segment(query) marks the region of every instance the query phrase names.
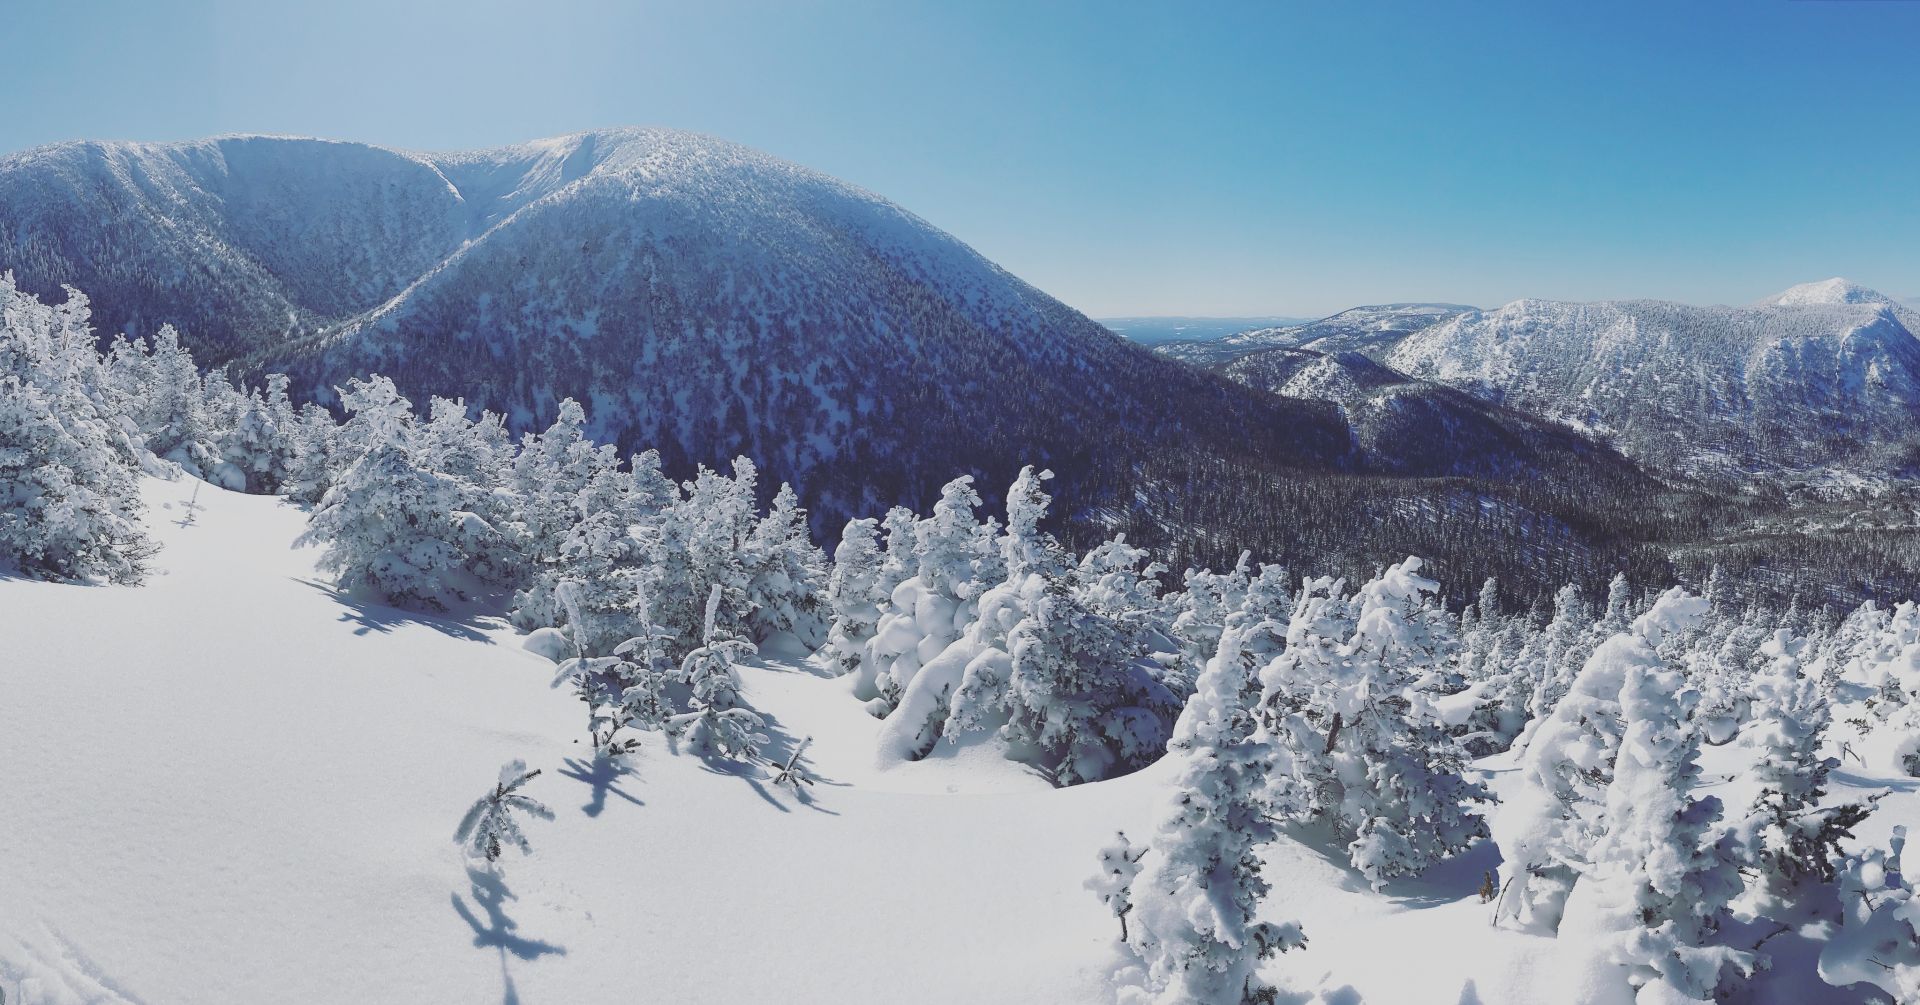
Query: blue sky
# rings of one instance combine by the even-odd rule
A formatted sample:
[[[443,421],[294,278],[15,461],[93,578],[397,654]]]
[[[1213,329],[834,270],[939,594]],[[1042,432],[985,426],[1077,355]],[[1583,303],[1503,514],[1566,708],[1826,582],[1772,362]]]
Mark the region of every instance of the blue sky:
[[[1365,302],[1429,299],[1492,305],[1519,297],[1661,297],[1701,303],[1749,301],[1792,283],[1840,274],[1899,296],[1920,295],[1920,2],[1419,3],[717,2],[230,2],[109,3],[0,0],[0,31],[13,36],[0,63],[0,152],[71,138],[169,140],[240,131],[308,134],[428,149],[483,146],[607,125],[666,125],[707,132],[761,148],[873,189],[957,235],[1006,267],[1090,314],[1315,314]]]

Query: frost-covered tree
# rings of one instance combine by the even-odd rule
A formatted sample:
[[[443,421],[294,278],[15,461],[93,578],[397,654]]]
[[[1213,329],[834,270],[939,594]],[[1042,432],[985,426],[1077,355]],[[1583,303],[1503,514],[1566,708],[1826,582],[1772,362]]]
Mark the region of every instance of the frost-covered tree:
[[[614,652],[622,661],[615,670],[623,724],[642,729],[664,728],[672,716],[673,708],[667,693],[667,685],[674,676],[667,649],[671,635],[658,627],[653,620],[650,600],[642,583],[634,607],[634,621],[639,633],[615,646]]]
[[[1920,905],[1912,880],[1905,876],[1902,864],[1906,827],[1894,826],[1889,852],[1875,848],[1847,858],[1839,872],[1838,885],[1843,914],[1842,925],[1821,949],[1817,970],[1824,981],[1839,988],[1866,983],[1886,991],[1894,1002],[1920,1002]]]
[[[341,392],[342,404],[353,414],[345,434],[366,448],[325,494],[301,541],[326,545],[321,567],[335,573],[343,589],[365,589],[392,603],[443,608],[453,599],[466,597],[466,555],[492,546],[496,532],[480,518],[464,509],[466,489],[452,477],[420,467],[412,451],[410,406],[385,377],[367,381],[352,380]]]
[[[1534,731],[1544,724],[1571,689],[1575,679],[1600,641],[1591,613],[1573,585],[1569,583],[1555,594],[1552,617],[1537,638],[1529,640],[1517,654],[1523,674],[1529,669],[1536,682],[1528,702],[1528,723],[1514,743],[1516,749],[1526,750]]]
[[[94,347],[86,298],[69,289],[67,302],[49,306],[16,289],[10,273],[0,273],[0,560],[34,576],[126,582],[137,580],[155,547],[138,524],[141,507],[135,475],[135,448],[127,433],[131,424],[113,393]]]
[[[516,847],[525,855],[532,849],[514,815],[518,813],[551,821],[555,816],[547,806],[519,791],[532,779],[542,773],[537,769],[529,771],[523,760],[515,760],[502,766],[495,788],[475,802],[462,819],[454,837],[455,842],[463,845],[471,855],[495,862],[505,847]]]
[[[221,460],[241,474],[242,482],[238,489],[252,493],[270,494],[279,492],[286,478],[293,451],[290,425],[294,420],[294,413],[287,398],[287,378],[280,374],[269,375],[266,393],[255,391],[241,398],[231,424],[221,427],[218,445]]]
[[[877,627],[856,685],[869,678],[878,696],[867,703],[870,711],[882,717],[891,715],[920,670],[958,640],[977,615],[979,598],[986,586],[981,567],[992,547],[973,511],[981,503],[968,475],[947,483],[930,516],[914,524],[914,574],[895,588]],[[928,694],[909,719],[944,713],[946,695]],[[918,737],[910,744],[922,752],[939,736],[937,725],[926,730],[916,721],[908,724]]]
[[[291,452],[282,490],[291,500],[309,505],[318,504],[339,474],[351,461],[351,449],[338,425],[326,410],[309,403],[301,408],[288,434]]]
[[[790,485],[783,484],[763,517],[757,522],[744,544],[748,632],[761,643],[779,633],[791,634],[809,648],[816,648],[825,640],[827,571],[824,553],[810,539],[806,515]]]
[[[719,628],[730,636],[751,637],[751,628],[745,615],[750,603],[750,576],[745,563],[746,546],[756,524],[758,468],[743,456],[733,461],[731,478],[701,466],[693,480],[686,482],[660,515],[659,530],[650,543],[654,613],[662,628],[674,633],[676,646],[684,650],[699,645],[703,638],[703,613],[712,589],[718,585],[724,597]]]
[[[1248,568],[1250,553],[1243,551],[1231,573],[1219,574],[1206,570],[1189,569],[1183,577],[1185,590],[1169,598],[1169,603],[1175,610],[1171,623],[1171,632],[1181,644],[1181,658],[1188,668],[1188,679],[1195,678],[1216,650],[1229,617],[1241,607],[1249,581]]]
[[[1780,628],[1766,648],[1773,661],[1770,671],[1754,683],[1756,714],[1743,738],[1759,751],[1753,774],[1761,790],[1740,831],[1754,865],[1742,914],[1780,917],[1805,902],[1805,888],[1834,880],[1834,863],[1841,858],[1841,843],[1867,814],[1866,806],[1856,803],[1821,807],[1828,775],[1840,762],[1823,754],[1821,746],[1831,719],[1831,706],[1817,678],[1804,674],[1801,659],[1809,647],[1807,642]]]
[[[147,448],[158,456],[179,464],[197,477],[209,476],[220,455],[213,445],[215,429],[207,410],[206,389],[199,370],[188,350],[180,344],[178,333],[171,325],[163,325],[150,341],[140,363],[136,421],[145,435]]]
[[[1084,884],[1118,920],[1120,927],[1120,938],[1123,943],[1129,939],[1126,916],[1132,909],[1131,887],[1134,879],[1140,871],[1139,861],[1147,849],[1130,844],[1124,832],[1117,832],[1115,842],[1099,851],[1100,870]]]
[[[1310,583],[1288,631],[1288,648],[1262,671],[1263,705],[1276,713],[1276,733],[1290,756],[1276,778],[1307,816],[1326,820],[1347,842],[1352,865],[1377,887],[1392,877],[1417,873],[1487,833],[1485,822],[1471,807],[1492,797],[1483,786],[1463,778],[1465,756],[1434,710],[1428,689],[1433,671],[1445,662],[1453,645],[1444,611],[1432,599],[1439,584],[1418,574],[1423,562],[1412,557],[1384,571],[1339,610],[1338,583]]]
[[[1163,753],[1180,702],[1149,670],[1132,637],[1079,602],[1065,580],[1033,572],[1022,585],[1024,615],[1007,636],[1007,678],[995,688],[989,675],[969,674],[955,700],[955,717],[972,723],[984,717],[972,706],[984,701],[1006,717],[1000,733],[1016,750],[1029,751],[1028,758],[1063,784],[1100,779],[1144,766]]]
[[[1667,669],[1656,648],[1668,633],[1688,630],[1705,612],[1705,602],[1675,589],[1662,596],[1652,611],[1633,622],[1631,629],[1604,640],[1588,659],[1551,715],[1540,723],[1520,760],[1520,783],[1493,822],[1493,836],[1503,855],[1498,917],[1549,932],[1558,927],[1568,894],[1606,825],[1607,795],[1624,732],[1621,694],[1629,668]]]
[[[833,567],[827,582],[827,602],[832,618],[826,645],[822,651],[828,664],[840,673],[852,673],[859,668],[867,644],[873,637],[886,596],[880,590],[883,557],[876,534],[877,522],[870,517],[848,521],[834,555]]]
[[[1640,1002],[1712,1001],[1728,974],[1749,974],[1755,966],[1754,954],[1714,944],[1713,937],[1731,901],[1741,890],[1739,852],[1732,835],[1714,828],[1722,812],[1717,796],[1697,796],[1699,739],[1687,720],[1699,696],[1654,653],[1664,633],[1683,630],[1704,612],[1705,602],[1673,589],[1636,623],[1635,632],[1606,643],[1594,660],[1609,660],[1619,669],[1622,736],[1607,790],[1600,834],[1588,850],[1559,928],[1561,941],[1586,957],[1590,975],[1580,983],[1590,994],[1612,982],[1634,989]]]
[[[690,750],[700,755],[750,759],[765,740],[763,718],[740,704],[740,681],[734,664],[757,651],[751,642],[728,636],[721,627],[720,610],[724,589],[717,583],[711,588],[706,606],[703,643],[684,658],[679,676],[691,691],[693,711],[672,717],[669,724],[672,731],[685,737]]]
[[[1301,947],[1307,942],[1298,925],[1256,921],[1259,906],[1272,887],[1263,873],[1258,849],[1278,836],[1270,779],[1279,754],[1242,702],[1249,669],[1241,654],[1238,629],[1224,633],[1177,725],[1172,750],[1181,763],[1172,788],[1174,795],[1131,884],[1134,928],[1129,942],[1145,968],[1143,987],[1122,990],[1121,1001],[1167,1005],[1255,1002],[1271,995],[1255,970],[1271,954]]]

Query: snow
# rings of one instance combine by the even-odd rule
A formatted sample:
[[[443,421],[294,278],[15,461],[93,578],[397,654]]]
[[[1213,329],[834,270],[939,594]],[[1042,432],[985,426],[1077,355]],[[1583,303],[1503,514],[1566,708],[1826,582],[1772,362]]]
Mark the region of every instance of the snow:
[[[6,660],[0,664],[0,794],[7,851],[0,855],[0,985],[11,1002],[697,1001],[1090,1003],[1113,1000],[1107,977],[1120,963],[1114,918],[1083,885],[1116,832],[1148,836],[1178,764],[1170,759],[1122,779],[1059,789],[986,743],[939,745],[928,759],[883,770],[875,758],[883,724],[794,645],[775,640],[741,672],[744,695],[782,752],[811,736],[803,763],[818,782],[801,794],[679,752],[650,732],[625,775],[590,762],[581,703],[548,685],[554,666],[489,616],[417,616],[337,594],[315,575],[316,549],[293,549],[306,513],[279,500],[199,486],[194,520],[185,520],[192,482],[144,480],[148,525],[164,547],[144,587],[85,587],[0,579]],[[1327,837],[1307,830],[1263,851],[1274,890],[1261,916],[1303,925],[1309,944],[1268,963],[1263,975],[1336,1001],[1524,1003],[1563,977],[1555,940],[1494,927],[1474,891],[1498,862],[1490,843],[1374,894]],[[516,758],[543,772],[524,791],[557,812],[557,820],[522,819],[533,853],[504,852],[498,876],[472,866],[452,840],[461,816]],[[1706,787],[1737,808],[1752,797],[1732,782],[1749,753],[1737,745],[1705,751]],[[1879,842],[1920,803],[1905,792],[1887,799],[1862,836]],[[1803,952],[1779,995],[1756,1001],[1809,1001],[1812,954]],[[1883,778],[1840,771],[1836,796],[1884,789]],[[1481,765],[1495,790],[1511,789],[1515,769],[1498,757]]]

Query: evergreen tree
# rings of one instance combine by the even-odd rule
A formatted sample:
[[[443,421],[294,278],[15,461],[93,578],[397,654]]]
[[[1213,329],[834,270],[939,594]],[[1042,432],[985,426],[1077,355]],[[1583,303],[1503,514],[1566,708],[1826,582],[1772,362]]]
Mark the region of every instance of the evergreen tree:
[[[1831,706],[1817,679],[1804,673],[1800,658],[1809,648],[1805,639],[1794,638],[1783,627],[1766,648],[1774,664],[1754,685],[1758,711],[1746,737],[1761,752],[1753,773],[1762,788],[1741,830],[1755,867],[1743,912],[1780,918],[1804,900],[1805,887],[1834,881],[1834,863],[1842,859],[1841,842],[1852,836],[1852,827],[1866,818],[1867,807],[1856,803],[1822,808],[1828,774],[1840,763],[1820,751],[1831,717]]]
[[[1678,630],[1705,610],[1705,602],[1673,589],[1644,620],[1653,619],[1623,646],[1611,641],[1596,657],[1619,656],[1622,737],[1606,794],[1603,826],[1588,855],[1560,928],[1560,938],[1605,952],[1594,980],[1582,983],[1593,994],[1593,983],[1617,979],[1636,990],[1639,1001],[1711,1001],[1728,971],[1746,975],[1755,967],[1754,954],[1712,944],[1712,938],[1730,902],[1740,891],[1738,848],[1730,835],[1713,830],[1722,810],[1718,797],[1692,795],[1699,778],[1698,738],[1687,722],[1699,695],[1684,686],[1683,675],[1667,668],[1653,651],[1664,631]]]
[[[530,853],[531,848],[514,814],[518,812],[540,819],[553,820],[554,814],[548,807],[519,791],[532,779],[541,773],[538,769],[529,771],[524,761],[516,760],[501,767],[498,783],[493,790],[476,801],[463,818],[453,838],[473,855],[495,863],[504,847],[516,847],[524,854]]]
[[[873,637],[886,598],[880,591],[883,558],[876,535],[877,522],[871,518],[850,520],[842,532],[827,585],[827,603],[833,617],[826,645],[822,651],[829,665],[841,673],[852,673],[859,668],[867,644]]]
[[[1257,851],[1278,836],[1269,776],[1276,766],[1276,749],[1241,702],[1249,669],[1241,656],[1239,630],[1224,633],[1178,723],[1170,755],[1181,758],[1171,802],[1131,887],[1135,926],[1129,943],[1145,965],[1145,987],[1124,992],[1121,1000],[1171,1005],[1257,1002],[1271,994],[1255,972],[1259,962],[1275,952],[1301,948],[1307,940],[1297,925],[1255,921],[1260,903],[1271,889]]]
[[[691,690],[693,711],[672,717],[669,724],[672,731],[685,737],[690,750],[700,755],[749,759],[757,753],[758,745],[766,741],[763,718],[740,704],[740,682],[734,664],[755,652],[754,644],[723,633],[719,614],[723,590],[717,583],[710,590],[706,608],[703,644],[689,653],[681,664],[680,679]]]

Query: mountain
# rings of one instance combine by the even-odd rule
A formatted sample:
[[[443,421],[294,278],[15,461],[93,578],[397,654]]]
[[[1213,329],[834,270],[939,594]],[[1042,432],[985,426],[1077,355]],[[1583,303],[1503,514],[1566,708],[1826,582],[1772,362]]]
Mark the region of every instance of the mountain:
[[[1762,300],[1755,306],[1797,306],[1851,304],[1868,304],[1882,306],[1898,306],[1898,302],[1885,295],[1840,277],[1800,284]]]
[[[1356,307],[1331,316],[1303,324],[1247,330],[1212,339],[1169,342],[1156,346],[1156,351],[1172,358],[1203,365],[1224,362],[1269,348],[1297,348],[1329,353],[1354,351],[1374,355],[1388,349],[1403,336],[1475,308],[1451,304],[1405,303]]]
[[[1504,481],[1546,478],[1564,482],[1605,480],[1624,489],[1645,492],[1655,487],[1642,471],[1616,451],[1573,430],[1482,399],[1454,387],[1410,376],[1354,351],[1322,352],[1309,349],[1273,348],[1242,356],[1218,367],[1219,372],[1240,383],[1287,397],[1330,402],[1338,407],[1359,451],[1371,469],[1421,477],[1471,477]]]
[[[1496,310],[1464,314],[1404,337],[1383,361],[1413,376],[1443,382],[1488,400],[1591,432],[1629,456],[1662,471],[1725,486],[1752,488],[1779,481],[1827,489],[1870,487],[1920,475],[1920,346],[1901,309],[1880,295],[1838,280],[1798,287],[1753,308],[1699,307],[1656,301],[1579,303],[1521,300]]]
[[[1139,535],[1182,522],[1183,492],[1164,488],[1155,460],[1177,452],[1212,460],[1256,498],[1275,472],[1336,468],[1349,462],[1347,434],[1326,405],[1274,398],[1152,355],[994,265],[957,240],[879,197],[829,177],[724,141],[666,129],[597,131],[484,151],[422,153],[311,139],[239,136],[176,144],[70,143],[0,158],[0,261],[28,291],[57,297],[62,283],[88,292],[100,331],[146,333],[171,320],[203,363],[225,364],[244,376],[290,373],[296,394],[327,402],[345,377],[377,370],[421,403],[435,393],[503,413],[518,431],[544,426],[564,396],[586,403],[591,433],[629,449],[658,447],[673,473],[750,454],[773,479],[792,480],[824,526],[900,503],[926,507],[946,479],[971,471],[990,500],[1026,462],[1053,466],[1064,511],[1091,530],[1124,526]]]
[[[1154,346],[1169,342],[1205,341],[1244,331],[1301,323],[1312,318],[1268,316],[1237,317],[1175,316],[1104,317],[1097,320],[1105,327],[1141,345]]]

